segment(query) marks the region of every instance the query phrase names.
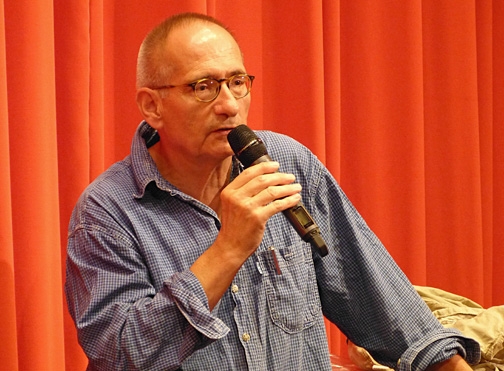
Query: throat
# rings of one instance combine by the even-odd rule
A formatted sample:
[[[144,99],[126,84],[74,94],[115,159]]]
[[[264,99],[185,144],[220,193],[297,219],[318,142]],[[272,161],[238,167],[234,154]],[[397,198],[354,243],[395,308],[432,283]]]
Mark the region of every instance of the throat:
[[[222,175],[215,177],[210,177],[208,183],[202,188],[202,192],[199,197],[195,197],[200,201],[208,206],[214,210],[220,219],[221,211],[221,200],[220,196],[223,189],[229,184],[230,181],[231,165],[228,170]]]
[[[206,200],[201,200],[201,201],[215,211],[220,220],[221,212],[222,207],[221,209],[220,190],[219,192],[214,194],[213,198],[210,198],[205,201]]]
[[[211,208],[220,216],[221,210],[221,205],[220,196],[221,192],[229,183],[233,165],[232,157],[227,158],[221,162],[213,165],[199,161],[195,166],[195,162],[172,161],[168,161],[167,157],[161,155],[154,146],[149,149],[151,155],[161,176],[181,191],[203,203]]]

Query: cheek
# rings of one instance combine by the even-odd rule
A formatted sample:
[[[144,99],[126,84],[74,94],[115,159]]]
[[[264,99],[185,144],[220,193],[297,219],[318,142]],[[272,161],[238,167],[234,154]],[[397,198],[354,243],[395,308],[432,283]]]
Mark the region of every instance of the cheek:
[[[240,115],[243,119],[247,119],[251,102],[251,99],[250,94],[244,98],[241,99],[244,100],[242,105],[240,107]]]
[[[180,128],[184,130],[188,130],[197,123],[201,122],[204,115],[200,106],[199,106],[193,102],[181,102],[181,104],[174,104],[166,108],[165,115],[166,121],[169,126],[175,126]]]

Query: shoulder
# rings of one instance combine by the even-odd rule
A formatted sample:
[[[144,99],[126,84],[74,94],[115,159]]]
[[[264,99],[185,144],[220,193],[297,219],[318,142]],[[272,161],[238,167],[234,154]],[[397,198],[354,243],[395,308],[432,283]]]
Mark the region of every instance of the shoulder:
[[[112,165],[95,179],[95,180],[90,183],[83,193],[83,198],[96,197],[98,198],[103,197],[119,197],[124,196],[125,193],[131,196],[134,190],[133,173],[130,158],[128,155],[124,160],[117,162]]]
[[[304,147],[301,143],[292,138],[287,135],[267,130],[257,130],[255,132],[259,138],[264,141],[266,145],[279,146],[286,145],[290,145]]]
[[[283,157],[294,158],[304,157],[315,158],[315,155],[305,146],[296,140],[284,134],[274,132],[270,131],[263,130],[261,131],[256,131],[257,136],[263,141],[271,157],[272,154],[276,154]]]
[[[286,170],[292,171],[295,169],[302,169],[306,171],[310,169],[323,167],[316,156],[305,146],[293,138],[286,135],[270,131],[256,131],[257,136],[263,141],[271,158],[276,161],[280,162],[281,166]]]
[[[127,158],[112,165],[88,185],[81,194],[77,202],[73,212],[72,221],[82,225],[94,220],[106,219],[106,216],[118,212],[133,201],[136,188],[133,180],[131,164],[128,156]]]

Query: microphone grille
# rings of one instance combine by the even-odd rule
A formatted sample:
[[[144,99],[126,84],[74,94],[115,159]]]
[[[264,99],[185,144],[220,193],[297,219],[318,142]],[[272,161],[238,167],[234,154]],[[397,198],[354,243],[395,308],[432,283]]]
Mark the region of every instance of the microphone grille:
[[[235,154],[239,153],[240,151],[255,140],[257,140],[257,136],[248,126],[244,125],[239,125],[231,131],[228,135],[228,141],[232,149]]]
[[[245,168],[249,167],[256,160],[264,155],[267,155],[267,151],[264,144],[248,126],[244,125],[240,125],[231,131],[228,135],[228,141],[234,153]]]

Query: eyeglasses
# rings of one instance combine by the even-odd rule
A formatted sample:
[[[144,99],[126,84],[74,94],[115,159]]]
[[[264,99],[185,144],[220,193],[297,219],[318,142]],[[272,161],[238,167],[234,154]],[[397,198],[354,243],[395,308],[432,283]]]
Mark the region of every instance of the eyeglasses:
[[[233,96],[237,99],[247,96],[251,90],[252,84],[255,77],[247,74],[238,74],[225,78],[221,79],[207,78],[203,78],[188,84],[176,85],[169,85],[150,88],[153,89],[166,89],[184,86],[188,86],[192,88],[195,96],[198,101],[205,102],[210,102],[216,99],[220,92],[222,83],[225,82]]]

